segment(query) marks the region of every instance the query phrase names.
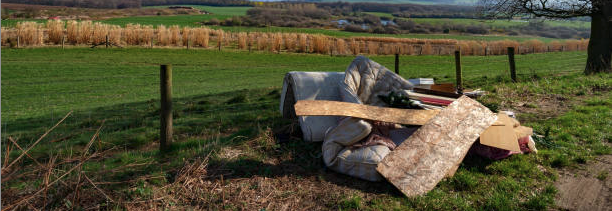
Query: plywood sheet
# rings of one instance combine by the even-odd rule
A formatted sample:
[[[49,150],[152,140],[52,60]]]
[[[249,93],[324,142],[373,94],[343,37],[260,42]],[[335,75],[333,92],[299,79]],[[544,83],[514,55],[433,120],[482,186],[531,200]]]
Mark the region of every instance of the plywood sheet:
[[[502,125],[495,125],[491,126],[484,131],[480,136],[480,142],[481,144],[511,151],[520,152],[520,147],[519,147],[517,134],[514,129],[514,120],[505,114],[501,113],[498,116],[498,121],[502,122]]]
[[[447,175],[452,175],[466,154],[470,147],[484,130],[496,121],[497,116],[488,109],[476,101],[464,96],[455,101],[424,125],[380,162],[376,170],[408,197],[426,193],[435,187],[437,183]]]
[[[347,116],[379,121],[403,124],[416,125],[423,125],[441,111],[437,110],[427,110],[407,109],[403,109],[380,107],[353,103],[333,101],[313,100],[300,100],[295,105],[295,111],[297,116]]]

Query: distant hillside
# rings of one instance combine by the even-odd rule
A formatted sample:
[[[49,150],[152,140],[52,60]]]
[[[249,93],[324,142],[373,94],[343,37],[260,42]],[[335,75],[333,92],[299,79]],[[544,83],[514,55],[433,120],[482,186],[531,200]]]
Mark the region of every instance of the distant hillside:
[[[392,3],[397,4],[404,3],[425,4],[429,4],[431,5],[436,4],[457,5],[472,5],[476,4],[478,0],[341,0],[339,1],[345,2],[349,2],[353,3],[357,2],[378,3]],[[316,2],[338,2],[338,0],[307,0],[305,1]],[[272,0],[270,1],[274,1],[276,0]]]

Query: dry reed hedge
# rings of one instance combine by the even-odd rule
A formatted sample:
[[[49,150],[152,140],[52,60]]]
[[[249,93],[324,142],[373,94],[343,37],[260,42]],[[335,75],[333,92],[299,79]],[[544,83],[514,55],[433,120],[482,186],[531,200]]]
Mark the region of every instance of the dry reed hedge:
[[[44,36],[42,25],[34,22],[20,22],[16,24],[17,32],[17,36],[19,36],[20,40],[20,45],[29,45],[34,46],[43,44],[43,40]]]
[[[93,43],[101,43],[106,42],[106,37],[109,33],[110,27],[110,25],[98,23],[98,22],[93,25],[92,38]]]
[[[337,54],[343,55],[346,54],[346,43],[344,39],[337,39],[336,42],[336,46]]]
[[[460,49],[463,55],[498,55],[507,54],[507,47],[514,47],[517,53],[536,53],[552,51],[567,51],[586,50],[588,46],[588,40],[579,40],[553,41],[548,44],[536,39],[519,42],[510,40],[488,41],[462,41],[447,39],[426,39],[383,37],[368,37],[336,38],[320,34],[286,33],[274,33],[256,32],[250,33],[240,32],[236,33],[226,32],[220,29],[214,30],[204,27],[196,28],[172,26],[168,27],[161,25],[156,28],[147,25],[133,24],[128,24],[124,27],[88,21],[63,21],[53,20],[43,24],[32,22],[19,22],[15,28],[2,28],[2,45],[9,45],[9,39],[20,37],[20,45],[27,46],[33,46],[47,44],[59,44],[66,35],[66,41],[72,44],[98,44],[104,42],[107,35],[110,42],[120,45],[152,45],[153,41],[159,46],[181,46],[208,47],[211,36],[215,38],[217,46],[222,48],[251,49],[251,46],[260,51],[267,50],[273,52],[284,50],[288,52],[329,54],[350,54],[357,55],[362,53],[387,55],[392,54],[415,55],[450,55],[456,50]]]
[[[360,52],[360,48],[361,50],[359,43],[359,42],[354,39],[351,39],[349,45],[350,50],[353,55],[358,55]]]
[[[183,27],[181,34],[182,34],[182,39],[181,41],[183,46],[188,46],[190,45],[192,41],[191,39],[193,35],[191,28],[187,27]]]
[[[192,30],[193,32],[193,46],[195,46],[207,48],[209,44],[210,34],[210,30],[207,28],[196,28]]]
[[[49,42],[56,44],[60,44],[63,38],[64,34],[64,22],[59,20],[51,20],[46,23],[46,25],[48,37]]]
[[[241,49],[246,49],[247,47],[248,36],[247,33],[243,32],[239,32],[241,33],[238,33],[238,48]]]

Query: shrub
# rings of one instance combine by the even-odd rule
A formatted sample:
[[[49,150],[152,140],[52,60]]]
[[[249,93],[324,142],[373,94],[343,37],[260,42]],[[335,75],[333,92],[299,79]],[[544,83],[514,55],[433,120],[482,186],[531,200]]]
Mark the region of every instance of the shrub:
[[[218,19],[214,18],[210,19],[207,23],[209,25],[219,25],[220,23],[220,21]]]
[[[352,24],[347,25],[344,29],[344,31],[355,32],[366,32],[369,30],[364,29],[360,26]]]

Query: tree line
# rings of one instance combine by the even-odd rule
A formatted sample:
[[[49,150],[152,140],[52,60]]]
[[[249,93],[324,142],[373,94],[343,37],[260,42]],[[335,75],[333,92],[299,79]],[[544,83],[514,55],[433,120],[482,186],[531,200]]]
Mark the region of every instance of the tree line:
[[[61,6],[75,7],[94,8],[114,9],[131,8],[139,8],[142,6],[153,6],[164,5],[185,4],[206,5],[215,6],[248,6],[252,4],[247,0],[103,0],[105,1],[97,0],[3,0],[3,3],[9,3],[32,4],[40,5]]]

